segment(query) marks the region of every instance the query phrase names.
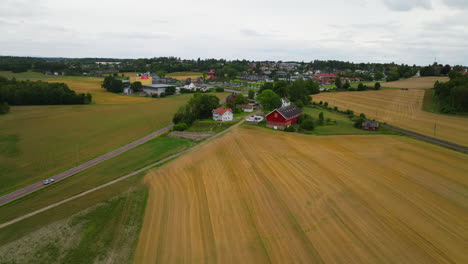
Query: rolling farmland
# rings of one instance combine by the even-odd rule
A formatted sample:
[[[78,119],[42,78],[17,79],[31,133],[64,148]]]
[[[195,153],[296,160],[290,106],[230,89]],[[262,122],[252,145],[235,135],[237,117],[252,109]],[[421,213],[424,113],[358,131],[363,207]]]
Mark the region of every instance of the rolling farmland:
[[[278,132],[254,127],[240,127],[223,136],[160,168],[149,172],[145,179],[150,187],[149,198],[135,258],[135,263],[215,263],[379,263],[383,262],[402,263],[468,262],[465,252],[468,232],[464,227],[468,217],[465,193],[468,183],[467,155],[401,136],[311,136]]]
[[[172,72],[174,73],[170,73],[166,74],[166,77],[170,77],[181,81],[185,81],[188,78],[194,79],[200,77],[202,77],[202,73],[198,72]]]
[[[397,88],[419,89],[424,89],[433,88],[435,82],[438,81],[445,82],[449,80],[449,78],[447,77],[418,77],[416,78],[402,79],[402,80],[390,82],[386,82],[382,83],[382,87]]]
[[[187,94],[152,100],[146,103],[134,104],[99,105],[16,106],[12,107],[12,113],[0,117],[0,185],[0,193],[5,193],[29,184],[77,164],[107,152],[141,137],[169,124],[175,111],[189,99],[192,95]],[[227,94],[216,94],[225,99]]]
[[[468,147],[468,119],[461,117],[442,115],[426,112],[422,110],[422,105],[425,91],[420,89],[415,89],[411,90],[387,90],[375,91],[353,92],[331,93],[321,93],[313,96],[314,102],[324,101],[328,102],[330,106],[335,106],[344,110],[349,109],[353,110],[356,114],[365,113],[368,118],[374,119],[426,135],[463,145]]]
[[[147,102],[153,100],[150,98],[132,96],[128,96],[107,92],[105,89],[101,88],[101,84],[104,78],[70,76],[65,76],[45,75],[41,73],[35,72],[14,73],[6,71],[0,71],[0,75],[9,78],[15,78],[19,80],[26,80],[52,82],[66,83],[69,87],[77,93],[91,93],[93,96],[92,101],[96,104],[127,104]],[[130,73],[122,73],[126,76]]]

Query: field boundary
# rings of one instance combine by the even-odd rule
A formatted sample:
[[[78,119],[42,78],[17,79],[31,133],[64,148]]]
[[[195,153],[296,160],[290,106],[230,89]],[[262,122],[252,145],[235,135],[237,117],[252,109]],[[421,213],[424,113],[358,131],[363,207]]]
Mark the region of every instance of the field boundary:
[[[386,123],[380,123],[381,126],[394,131],[399,132],[407,136],[410,136],[421,140],[430,143],[451,149],[459,151],[464,153],[468,153],[468,147],[464,146],[451,142],[436,138],[428,136],[412,131],[393,126]],[[348,116],[345,114],[331,110],[315,105],[315,107],[325,110],[333,112],[344,116]]]
[[[154,167],[161,165],[174,159],[196,148],[201,146],[210,141],[215,139],[220,136],[226,134],[231,129],[238,126],[243,123],[243,118],[241,121],[226,129],[208,138],[201,143],[177,153],[158,161],[144,167],[101,185],[88,190],[60,201],[47,206],[22,216],[13,219],[4,223],[0,224],[0,229],[11,225],[20,221],[28,218],[43,212],[61,205],[65,203],[76,199],[86,195],[93,192],[101,189],[136,175]]]
[[[134,141],[104,154],[61,172],[46,178],[53,178],[57,182],[72,176],[78,173],[96,165],[104,161],[114,157],[124,152],[142,144],[160,135],[169,131],[173,126],[173,124],[171,124]],[[0,207],[8,203],[23,197],[48,186],[43,184],[41,179],[41,181],[34,183],[4,195],[0,196]]]
[[[402,133],[408,136],[414,137],[424,141],[445,147],[465,153],[468,153],[468,147],[463,146],[455,143],[439,139],[421,134],[408,130],[407,130],[387,124],[382,123],[381,126],[394,131]]]

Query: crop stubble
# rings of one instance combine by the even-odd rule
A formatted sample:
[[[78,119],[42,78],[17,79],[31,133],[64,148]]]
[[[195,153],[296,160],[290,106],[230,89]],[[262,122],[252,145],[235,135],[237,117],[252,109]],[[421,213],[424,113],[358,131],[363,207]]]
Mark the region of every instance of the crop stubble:
[[[415,263],[454,262],[463,263],[468,261],[464,251],[468,235],[465,226],[468,219],[466,197],[467,155],[398,136],[338,136],[316,137],[286,133],[272,134],[260,129],[237,128],[226,135],[148,174],[145,181],[150,185],[150,196],[135,259],[136,263],[172,263],[177,262],[218,263],[365,263],[398,262]]]

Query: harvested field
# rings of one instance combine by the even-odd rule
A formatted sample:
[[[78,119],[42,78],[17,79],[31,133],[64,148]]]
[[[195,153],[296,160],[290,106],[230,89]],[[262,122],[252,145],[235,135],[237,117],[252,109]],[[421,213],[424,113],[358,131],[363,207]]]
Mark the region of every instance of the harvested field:
[[[149,198],[135,258],[135,263],[359,263],[468,263],[466,252],[468,234],[466,224],[468,217],[466,198],[468,156],[460,153],[401,136],[311,136],[273,131],[247,126],[234,129],[225,135],[158,169],[152,171],[144,178],[150,187]]]
[[[108,93],[105,89],[101,88],[102,78],[83,78],[77,77],[75,78],[56,79],[50,80],[51,79],[44,80],[50,82],[55,82],[66,83],[69,87],[71,89],[78,93],[91,93],[93,96],[93,102],[97,104],[130,104],[148,102],[154,99],[148,97],[132,96],[122,95],[109,92]]]
[[[19,80],[28,80],[37,81],[39,80],[49,82],[55,82],[66,83],[69,87],[71,89],[78,93],[91,93],[93,97],[92,100],[94,104],[129,104],[147,102],[152,100],[152,98],[141,97],[137,96],[127,96],[108,92],[100,86],[104,78],[72,76],[65,76],[45,75],[41,73],[34,72],[14,73],[6,71],[0,71],[0,75],[9,78],[15,78]],[[133,73],[122,73],[126,76],[129,76]]]
[[[336,106],[340,109],[344,110],[349,109],[353,110],[356,114],[365,113],[368,118],[375,119],[396,126],[429,136],[456,143],[461,145],[468,146],[468,118],[435,114],[423,111],[422,107],[425,90],[415,89],[413,90],[387,90],[375,91],[353,92],[329,93],[321,93],[313,96],[314,102],[324,101],[328,102],[330,107]]]
[[[190,139],[195,141],[199,141],[203,139],[211,136],[215,134],[214,132],[197,132],[179,131],[174,131],[170,133],[169,132],[168,137],[177,138],[183,138]]]
[[[166,77],[170,77],[181,81],[185,81],[187,78],[191,78],[192,80],[198,78],[198,77],[202,77],[202,73],[198,72],[172,72],[174,73],[170,73],[166,74]]]
[[[413,78],[405,79],[397,81],[389,82],[385,82],[381,84],[382,87],[397,88],[419,89],[425,89],[432,88],[434,87],[434,83],[437,81],[445,82],[449,80],[448,77],[420,77],[414,78],[416,77]]]

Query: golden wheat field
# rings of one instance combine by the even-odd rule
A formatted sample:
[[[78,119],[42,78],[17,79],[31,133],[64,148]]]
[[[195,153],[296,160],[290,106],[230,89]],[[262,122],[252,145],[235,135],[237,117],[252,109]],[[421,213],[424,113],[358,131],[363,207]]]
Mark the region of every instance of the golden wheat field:
[[[166,74],[166,77],[170,77],[181,81],[185,81],[187,78],[191,78],[193,80],[199,77],[202,77],[202,73],[198,72],[172,72],[174,73],[170,73]]]
[[[152,98],[135,96],[130,96],[112,93],[105,90],[106,89],[101,88],[102,78],[75,77],[77,78],[51,79],[46,79],[43,81],[52,82],[66,83],[69,87],[71,89],[78,93],[91,93],[93,97],[92,99],[94,103],[99,104],[129,104],[147,102],[152,100]]]
[[[369,118],[378,120],[396,126],[423,134],[459,144],[468,146],[468,118],[436,114],[423,111],[422,108],[423,99],[425,91],[420,89],[412,90],[388,90],[374,91],[352,92],[328,93],[321,93],[313,96],[313,102],[325,101],[329,103],[329,106],[336,106],[342,110],[351,109],[357,114],[363,113]]]
[[[433,88],[436,81],[445,82],[449,80],[449,78],[447,77],[412,77],[414,78],[410,78],[391,82],[387,82],[381,83],[382,87],[397,88],[419,89],[424,89]]]
[[[468,215],[466,195],[468,168],[468,156],[460,153],[401,136],[312,136],[272,131],[255,127],[237,127],[220,138],[203,145],[184,156],[148,173],[145,180],[151,189],[135,258],[136,263],[435,263],[467,263]]]

